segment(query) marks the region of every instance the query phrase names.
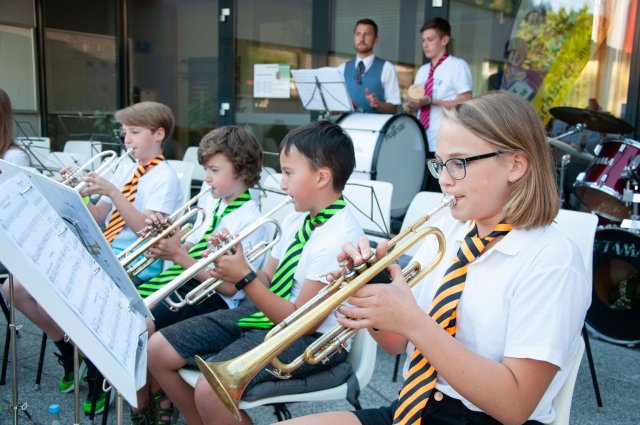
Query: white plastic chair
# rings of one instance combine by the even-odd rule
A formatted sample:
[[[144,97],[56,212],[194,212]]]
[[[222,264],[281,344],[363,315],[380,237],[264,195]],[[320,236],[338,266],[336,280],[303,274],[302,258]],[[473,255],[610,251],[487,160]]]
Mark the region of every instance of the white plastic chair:
[[[578,348],[572,360],[569,373],[565,382],[556,396],[553,401],[552,404],[556,414],[556,418],[550,425],[569,425],[572,397],[578,372],[580,367],[582,357],[585,350],[585,343],[583,339],[580,339]]]
[[[200,182],[204,181],[204,174],[205,176],[204,168],[199,164],[197,154],[198,147],[194,146],[191,146],[187,148],[183,157],[183,161],[194,164],[194,169],[192,179]]]
[[[577,246],[582,256],[588,276],[592,276],[593,264],[593,251],[595,234],[598,222],[598,218],[595,214],[561,209],[555,219],[553,225]],[[596,399],[598,406],[602,407],[602,402],[594,363],[590,347],[589,338],[589,334],[584,326],[582,332],[586,352]],[[568,423],[568,414],[567,412],[566,422],[556,422],[559,424],[564,423]],[[569,401],[569,410],[570,408],[570,399]]]
[[[439,204],[443,197],[443,194],[439,192],[432,192],[424,191],[416,194],[411,203],[406,213],[401,226],[401,232],[403,231],[413,224],[428,211]],[[421,245],[418,243],[406,251],[406,255],[413,257]]]
[[[361,180],[351,180],[346,183],[343,193],[345,199],[352,209],[358,221],[367,235],[371,236],[374,240],[382,238],[389,239],[391,214],[391,202],[393,190],[393,186],[390,182]]]
[[[285,418],[290,418],[290,414],[285,403],[326,401],[337,400],[344,400],[347,396],[347,384],[344,383],[332,388],[304,393],[293,394],[270,397],[250,402],[240,400],[239,409],[246,410],[255,407],[266,405],[272,405],[276,411],[276,416],[280,417],[279,413],[283,413]],[[360,389],[363,389],[370,381],[374,371],[377,348],[375,340],[371,337],[367,331],[363,330],[358,332],[354,338],[346,361],[351,363],[353,371],[357,378]],[[198,371],[191,369],[182,369],[178,372],[186,382],[195,387],[195,383],[200,375]]]
[[[65,143],[63,150],[64,153],[70,153],[79,155],[86,159],[85,161],[102,152],[102,143],[93,141],[86,141],[70,140]],[[92,164],[97,167],[99,164]]]
[[[183,194],[183,198],[185,202],[191,198],[191,194],[192,178],[194,171],[194,165],[188,162],[177,160],[168,160],[167,162],[177,175],[180,181],[181,189]]]

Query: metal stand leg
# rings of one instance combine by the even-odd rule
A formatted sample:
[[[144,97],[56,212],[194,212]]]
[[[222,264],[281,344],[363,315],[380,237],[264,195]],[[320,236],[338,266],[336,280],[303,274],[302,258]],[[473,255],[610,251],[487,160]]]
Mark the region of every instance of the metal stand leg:
[[[6,373],[8,365],[8,359],[11,340],[10,321],[10,314],[8,309],[3,299],[0,301],[0,305],[7,320],[6,332],[5,339],[4,352],[2,364],[2,369],[0,377],[0,385],[6,385]]]
[[[394,372],[393,370],[392,382],[396,382],[399,368],[400,359],[401,355],[399,354],[395,356]]]
[[[80,425],[80,387],[79,364],[80,361],[79,356],[79,352],[78,347],[74,345],[74,425]],[[67,338],[67,336],[64,337]]]
[[[46,348],[47,338],[47,334],[43,332],[41,343],[39,358],[38,362],[36,378],[36,388],[40,390],[40,386],[43,369],[44,357]]]
[[[586,325],[583,325],[582,331],[582,335],[585,343],[585,348],[586,352],[591,375],[598,407],[603,407],[600,391],[599,387],[594,363],[590,346],[589,337]]]
[[[18,381],[17,358],[17,348],[16,333],[22,326],[17,326],[15,322],[14,295],[13,275],[9,273],[9,291],[10,297],[9,304],[10,322],[9,326],[10,330],[12,344],[11,345],[12,367],[12,404],[8,407],[12,410],[13,416],[13,424],[18,424],[18,408],[26,413],[27,405],[26,403],[19,404],[18,399]]]

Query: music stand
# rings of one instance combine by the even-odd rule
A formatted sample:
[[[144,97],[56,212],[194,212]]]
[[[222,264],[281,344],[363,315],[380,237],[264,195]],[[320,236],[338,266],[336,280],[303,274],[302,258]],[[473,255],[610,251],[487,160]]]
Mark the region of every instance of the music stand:
[[[353,104],[349,96],[344,78],[337,68],[327,67],[315,69],[291,70],[302,105],[305,109],[311,111],[321,111],[324,119],[328,118],[330,112],[353,112]]]

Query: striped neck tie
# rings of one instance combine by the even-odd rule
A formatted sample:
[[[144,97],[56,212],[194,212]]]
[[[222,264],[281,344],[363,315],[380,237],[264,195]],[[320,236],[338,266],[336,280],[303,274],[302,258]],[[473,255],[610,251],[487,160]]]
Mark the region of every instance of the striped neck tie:
[[[431,64],[430,69],[427,80],[425,84],[425,88],[424,92],[425,96],[432,97],[434,81],[434,73],[437,67],[441,65],[447,58],[450,55],[446,52],[438,61],[436,65]],[[429,128],[430,122],[431,101],[430,104],[420,107],[420,122],[423,126],[425,130]]]
[[[222,219],[228,214],[238,209],[251,199],[248,189],[233,201],[229,203],[220,215],[219,211],[222,199],[219,199],[213,212],[211,225],[209,227],[197,243],[192,246],[188,251],[188,255],[197,261],[202,258],[202,253],[209,245],[207,240],[212,234],[219,224]],[[185,270],[180,264],[174,264],[156,276],[138,286],[138,291],[142,298],[146,298],[181,274]]]
[[[487,237],[479,239],[477,227],[474,221],[469,232],[464,239],[456,256],[444,275],[437,290],[428,313],[434,320],[452,336],[455,337],[456,329],[457,305],[465,285],[468,265],[477,258],[491,241],[497,237],[505,235],[512,229],[511,225],[503,222],[499,223]],[[417,425],[421,424],[423,411],[436,384],[437,372],[429,362],[416,348],[411,359],[410,365],[401,390],[399,394],[399,402],[394,414],[393,424],[406,424]]]
[[[160,155],[144,165],[138,162],[137,167],[132,177],[125,184],[121,191],[128,200],[133,205],[137,195],[138,183],[142,176],[165,159],[163,154]],[[126,225],[124,218],[120,215],[119,211],[115,208],[103,233],[108,243],[111,244],[113,241],[124,228]]]
[[[318,213],[315,218],[311,219],[308,212],[302,225],[295,235],[283,258],[280,262],[271,282],[269,290],[281,297],[288,300],[290,297],[294,282],[294,275],[305,244],[309,239],[315,227],[327,221],[346,206],[345,199],[341,197],[332,204]],[[247,317],[240,319],[238,323],[240,327],[269,329],[275,325],[260,311],[258,311]]]

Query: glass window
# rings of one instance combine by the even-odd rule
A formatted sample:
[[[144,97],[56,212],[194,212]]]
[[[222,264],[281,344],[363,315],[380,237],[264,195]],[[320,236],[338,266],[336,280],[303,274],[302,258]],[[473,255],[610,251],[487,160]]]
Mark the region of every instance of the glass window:
[[[171,107],[176,119],[176,127],[172,138],[178,143],[166,143],[165,154],[170,158],[182,158],[187,146],[198,146],[203,135],[217,126],[218,96],[218,0],[165,0],[161,1],[135,0],[129,2],[129,29],[130,103],[148,100],[160,102]]]
[[[99,138],[101,134],[110,139],[112,135],[109,121],[97,117],[102,117],[113,112],[116,104],[116,46],[113,2],[105,0],[86,2],[78,0],[45,1],[44,13],[45,29],[45,54],[48,116],[47,121],[47,131],[50,138],[53,150],[61,150],[68,139],[90,139]]]
[[[291,69],[305,69],[312,68],[311,40],[312,16],[312,0],[237,0],[235,84],[236,108],[234,122],[249,127],[263,145],[265,153],[264,165],[279,169],[278,150],[279,144],[289,130],[309,122],[310,115],[302,106],[291,78],[290,98],[254,97],[254,65],[259,64],[270,64],[289,65]]]

